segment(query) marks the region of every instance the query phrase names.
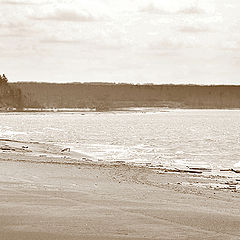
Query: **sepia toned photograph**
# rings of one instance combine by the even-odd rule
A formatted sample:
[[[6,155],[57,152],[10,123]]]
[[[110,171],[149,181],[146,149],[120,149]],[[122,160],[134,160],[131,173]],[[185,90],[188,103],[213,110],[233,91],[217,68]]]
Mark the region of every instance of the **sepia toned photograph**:
[[[0,240],[240,240],[240,0],[0,0]]]

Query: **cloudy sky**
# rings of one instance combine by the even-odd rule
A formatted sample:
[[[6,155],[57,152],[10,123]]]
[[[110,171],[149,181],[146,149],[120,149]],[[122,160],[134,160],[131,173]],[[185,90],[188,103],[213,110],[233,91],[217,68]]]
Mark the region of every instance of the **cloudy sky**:
[[[0,73],[6,73],[10,81],[88,82],[120,82],[143,83],[175,83],[218,84],[240,84],[240,0],[234,0],[0,0]]]

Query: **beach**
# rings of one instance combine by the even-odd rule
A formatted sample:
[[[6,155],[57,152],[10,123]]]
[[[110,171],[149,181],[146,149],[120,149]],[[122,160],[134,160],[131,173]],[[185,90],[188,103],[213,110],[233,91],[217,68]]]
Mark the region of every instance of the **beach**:
[[[236,173],[235,184],[231,183],[227,188],[214,187],[216,183],[226,183],[230,181],[228,177],[220,176],[205,177],[198,173],[171,172],[119,163],[95,163],[82,156],[79,162],[80,156],[66,151],[61,152],[61,149],[47,144],[29,143],[1,140],[0,167],[0,239],[4,240],[25,239],[156,239],[240,239],[240,203],[239,199],[240,191],[232,186],[238,186],[239,177]]]
[[[0,67],[0,240],[240,240],[240,55],[240,38],[239,17],[240,1],[196,0],[173,1],[147,0],[99,0],[95,1],[73,0],[0,0]]]

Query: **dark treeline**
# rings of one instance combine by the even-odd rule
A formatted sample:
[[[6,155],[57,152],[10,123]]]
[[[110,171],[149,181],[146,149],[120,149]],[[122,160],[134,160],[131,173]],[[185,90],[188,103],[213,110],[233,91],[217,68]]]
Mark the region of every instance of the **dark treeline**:
[[[223,86],[225,85],[213,86],[185,85],[152,85],[148,84],[144,85],[118,84],[94,83],[76,83],[60,84],[50,83],[22,82],[20,83],[12,83],[11,86],[21,89],[23,96],[23,102],[25,107],[32,108],[96,108],[99,110],[106,110],[114,108],[129,107],[168,107],[191,108],[240,108],[240,86]]]
[[[14,109],[18,109],[16,110],[22,109],[23,105],[22,100],[21,90],[9,84],[8,81],[7,77],[3,74],[4,75],[0,75],[0,110],[5,110]]]

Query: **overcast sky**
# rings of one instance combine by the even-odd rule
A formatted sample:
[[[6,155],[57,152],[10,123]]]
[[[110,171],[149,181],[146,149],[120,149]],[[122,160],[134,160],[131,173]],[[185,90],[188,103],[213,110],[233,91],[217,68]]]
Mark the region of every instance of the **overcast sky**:
[[[0,73],[6,73],[10,81],[40,81],[63,82],[120,82],[143,83],[159,83],[232,84],[240,84],[240,0],[234,0],[81,0],[0,0]]]

